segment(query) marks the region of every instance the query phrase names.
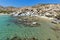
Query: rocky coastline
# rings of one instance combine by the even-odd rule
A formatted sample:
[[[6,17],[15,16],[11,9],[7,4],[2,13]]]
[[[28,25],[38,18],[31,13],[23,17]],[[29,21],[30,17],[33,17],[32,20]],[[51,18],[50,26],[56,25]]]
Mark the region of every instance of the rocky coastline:
[[[31,6],[31,7],[23,7],[18,9],[17,7],[16,10],[13,10],[13,9],[15,9],[15,8],[13,8],[10,10],[9,13],[6,11],[6,13],[3,13],[3,12],[5,12],[4,10],[2,13],[0,13],[1,15],[7,15],[7,14],[17,18],[18,21],[18,23],[23,23],[24,25],[40,24],[35,21],[28,20],[24,19],[23,18],[21,19],[21,17],[27,17],[28,18],[29,17],[29,19],[31,19],[30,16],[33,18],[33,17],[37,17],[37,18],[40,17],[40,18],[44,18],[50,20],[50,21],[55,24],[60,24],[60,20],[58,16],[60,14],[60,7],[59,8],[60,4],[45,4],[45,5],[42,4],[42,5],[35,5],[35,6]],[[13,10],[12,12],[11,10]],[[35,20],[34,18],[33,20]],[[11,11],[11,12],[10,11]],[[20,19],[21,19],[21,20]],[[23,19],[23,20],[22,19]]]
[[[20,25],[21,24],[24,25],[25,27],[31,27],[31,28],[34,27],[35,28],[35,27],[42,27],[43,33],[45,33],[45,31],[48,32],[48,35],[49,35],[49,32],[51,32],[51,31],[55,33],[56,32],[60,31],[60,4],[45,4],[45,5],[37,5],[37,6],[32,6],[32,7],[24,7],[24,8],[21,8],[17,10],[12,12],[9,12],[9,13],[4,13],[4,12],[0,13],[0,15],[10,15],[11,17],[15,18],[14,20],[10,20],[10,22],[12,22]],[[39,40],[36,38],[35,37],[31,37],[31,38],[21,38],[16,36],[12,38],[11,39],[7,38],[7,40]],[[54,26],[50,27],[51,26],[49,23],[53,24]],[[49,38],[47,40],[52,40]],[[47,23],[47,21],[50,21]],[[50,28],[51,30],[48,30]],[[43,25],[41,26],[41,24]],[[47,28],[47,30],[45,28]],[[43,29],[45,29],[44,31]],[[59,27],[58,24],[59,24]],[[47,27],[46,26],[47,25]],[[16,31],[14,30],[14,31]],[[43,19],[43,20],[42,20]],[[46,20],[45,20],[46,19]],[[8,25],[9,25],[9,24]],[[44,26],[45,25],[45,26]],[[43,27],[42,26],[43,26]],[[41,33],[42,34],[42,33]],[[46,34],[45,34],[46,35]]]

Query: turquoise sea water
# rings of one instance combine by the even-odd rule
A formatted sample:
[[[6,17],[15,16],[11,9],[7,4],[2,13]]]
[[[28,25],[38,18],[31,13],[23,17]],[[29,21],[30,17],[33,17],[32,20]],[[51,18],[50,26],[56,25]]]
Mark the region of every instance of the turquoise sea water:
[[[1,14],[0,19],[0,40],[6,40],[7,38],[11,38],[15,36],[18,36],[22,38],[29,38],[34,37],[38,39],[39,40],[46,40],[50,38],[52,40],[57,40],[57,39],[53,30],[52,30],[47,26],[51,26],[47,23],[44,23],[42,22],[40,27],[27,27],[23,25],[19,24],[21,25],[18,25],[12,22],[9,21],[15,19],[10,16],[4,15],[2,16]]]

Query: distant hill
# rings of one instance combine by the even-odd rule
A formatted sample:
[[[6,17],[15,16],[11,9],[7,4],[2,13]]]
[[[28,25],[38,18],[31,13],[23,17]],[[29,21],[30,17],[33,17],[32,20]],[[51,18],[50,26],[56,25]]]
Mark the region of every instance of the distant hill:
[[[48,12],[55,13],[60,13],[60,4],[36,4],[38,5],[30,6],[22,7],[18,8],[11,6],[6,7],[0,6],[0,10],[9,11],[13,11],[14,12],[20,10],[21,11],[22,10],[26,11],[27,10],[31,10],[36,11],[40,13],[44,13]]]

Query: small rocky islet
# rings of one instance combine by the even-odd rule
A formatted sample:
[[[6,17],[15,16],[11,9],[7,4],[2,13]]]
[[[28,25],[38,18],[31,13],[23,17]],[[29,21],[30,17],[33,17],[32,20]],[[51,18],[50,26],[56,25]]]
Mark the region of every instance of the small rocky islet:
[[[18,9],[17,7],[16,10],[13,10],[14,8],[12,8],[13,11],[10,10],[8,12],[6,12],[6,10],[0,12],[2,14],[1,12],[3,12],[6,13],[8,15],[9,14],[9,16],[13,17],[13,18],[16,18],[12,20],[11,19],[7,22],[7,27],[11,27],[12,26],[13,27],[13,29],[11,29],[11,30],[13,30],[13,31],[10,31],[10,29],[7,28],[10,32],[7,32],[8,35],[9,35],[9,33],[12,34],[12,33],[10,33],[10,32],[13,32],[16,31],[17,33],[16,33],[18,36],[16,36],[15,35],[11,38],[9,37],[4,38],[7,40],[60,40],[60,36],[59,35],[60,35],[60,32],[59,32],[60,31],[60,15],[59,15],[60,14],[60,7],[59,7],[60,5],[57,4],[45,4],[45,5],[42,4],[42,5],[36,5],[36,6],[32,6],[32,7],[24,7],[24,8],[20,8]],[[19,25],[18,28],[21,29],[21,30],[19,30],[17,29],[18,30],[14,29],[15,27],[14,25],[12,25],[12,22],[13,24]],[[5,31],[8,31],[5,29]],[[23,34],[23,36],[20,35]],[[26,35],[26,38],[24,36]],[[10,12],[10,13],[7,13]],[[21,25],[23,25],[21,26]],[[22,32],[21,31],[22,30]],[[18,34],[18,33],[20,33]],[[58,15],[59,15],[59,16]],[[3,17],[4,18],[4,17]],[[5,19],[4,20],[5,20]],[[1,20],[2,21],[2,20]],[[5,21],[4,21],[5,22]],[[3,24],[3,23],[2,23]],[[10,23],[10,24],[9,24]],[[22,27],[23,26],[23,27]],[[2,28],[2,27],[1,27]],[[14,30],[13,29],[14,29]],[[6,35],[6,34],[5,34]],[[20,36],[20,37],[19,36]],[[29,37],[29,38],[28,37]]]

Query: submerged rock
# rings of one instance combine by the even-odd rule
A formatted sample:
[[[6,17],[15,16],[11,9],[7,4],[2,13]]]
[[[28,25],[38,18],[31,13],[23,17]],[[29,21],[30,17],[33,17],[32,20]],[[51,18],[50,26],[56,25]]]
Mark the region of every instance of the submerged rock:
[[[34,37],[30,38],[22,38],[15,36],[17,37],[10,38],[12,39],[7,38],[7,40],[38,40],[38,39]]]
[[[20,40],[22,39],[18,37],[14,37],[10,40]]]
[[[8,27],[10,24],[7,24]]]

